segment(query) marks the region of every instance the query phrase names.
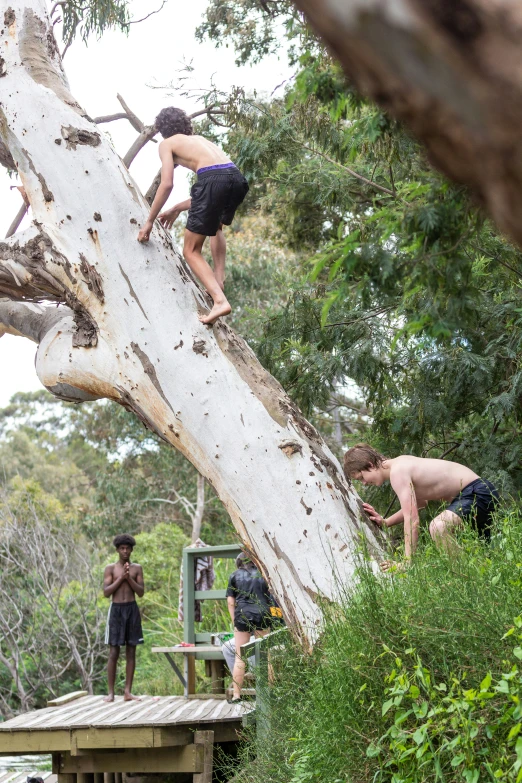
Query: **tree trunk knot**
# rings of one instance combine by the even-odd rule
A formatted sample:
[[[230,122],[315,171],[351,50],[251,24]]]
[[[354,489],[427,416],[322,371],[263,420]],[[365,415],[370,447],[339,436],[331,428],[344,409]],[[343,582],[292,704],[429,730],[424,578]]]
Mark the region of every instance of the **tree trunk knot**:
[[[296,453],[300,453],[302,455],[303,448],[301,444],[295,441],[290,440],[286,440],[279,444],[278,448],[281,450],[289,457]]]

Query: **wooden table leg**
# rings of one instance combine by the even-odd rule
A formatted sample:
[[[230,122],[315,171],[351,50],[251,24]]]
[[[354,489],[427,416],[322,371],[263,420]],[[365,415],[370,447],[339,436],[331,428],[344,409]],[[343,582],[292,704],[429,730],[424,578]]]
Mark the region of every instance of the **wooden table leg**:
[[[225,666],[224,661],[218,660],[210,660],[211,692],[214,694],[223,694],[225,691],[224,683],[225,673]]]
[[[203,772],[193,774],[193,783],[212,783],[213,769],[214,731],[196,731],[194,734],[194,744],[199,745],[197,744],[203,745],[204,752],[203,765]]]
[[[187,654],[184,656],[185,660],[184,668],[185,678],[185,685],[184,694],[186,697],[190,694],[194,694],[196,690],[195,656],[191,654]]]

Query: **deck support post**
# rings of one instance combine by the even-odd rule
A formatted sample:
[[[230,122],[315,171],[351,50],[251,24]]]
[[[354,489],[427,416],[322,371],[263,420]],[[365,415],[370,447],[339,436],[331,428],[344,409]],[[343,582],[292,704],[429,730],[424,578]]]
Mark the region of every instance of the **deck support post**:
[[[216,694],[223,694],[225,691],[224,683],[225,673],[225,665],[224,661],[218,660],[210,660],[211,693]]]
[[[115,783],[115,777],[114,773],[103,773],[104,783]]]
[[[58,772],[57,775],[57,783],[76,783],[76,774],[72,773],[62,773]]]
[[[215,731],[196,731],[194,734],[194,745],[203,745],[203,770],[199,773],[195,773],[193,776],[193,783],[212,783],[213,771],[214,732]]]

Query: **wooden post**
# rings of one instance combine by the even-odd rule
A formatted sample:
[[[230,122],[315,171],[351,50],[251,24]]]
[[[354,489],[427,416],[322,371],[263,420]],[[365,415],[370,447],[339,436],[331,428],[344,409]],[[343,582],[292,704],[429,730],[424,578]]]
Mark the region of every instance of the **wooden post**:
[[[57,773],[57,783],[76,783],[76,774],[72,773]]]
[[[221,694],[225,692],[224,682],[225,674],[225,666],[224,661],[218,660],[210,660],[211,692],[214,694]]]
[[[104,783],[115,783],[115,778],[114,773],[103,773],[104,781]]]
[[[213,771],[214,731],[196,731],[194,734],[194,744],[203,746],[204,753],[203,758],[203,772],[193,774],[193,783],[212,783]]]
[[[196,689],[195,655],[191,654],[186,654],[184,657],[184,672],[186,684],[185,689],[185,696],[195,693]]]
[[[184,550],[183,553],[183,597],[184,619],[184,641],[190,643],[195,643],[194,596],[195,590],[194,579],[195,571],[194,567],[195,563],[195,559],[194,554]]]
[[[122,783],[122,773],[120,772],[115,772],[115,783]],[[79,780],[78,783],[80,783]]]
[[[92,773],[77,773],[76,778],[76,783],[94,783],[94,774]]]

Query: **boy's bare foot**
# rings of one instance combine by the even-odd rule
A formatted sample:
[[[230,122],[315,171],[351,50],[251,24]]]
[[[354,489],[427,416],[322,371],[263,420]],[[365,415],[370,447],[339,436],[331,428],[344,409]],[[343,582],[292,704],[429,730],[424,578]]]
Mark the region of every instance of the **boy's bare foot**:
[[[215,302],[210,312],[206,315],[201,314],[198,316],[200,321],[205,324],[213,324],[219,317],[227,315],[231,312],[231,306],[225,298],[222,302]]]
[[[141,701],[141,697],[139,697],[135,696],[130,693],[126,693],[124,696],[124,701]]]
[[[110,694],[105,697],[104,697],[103,701],[109,703],[114,702],[115,696],[114,698],[114,694]]]

